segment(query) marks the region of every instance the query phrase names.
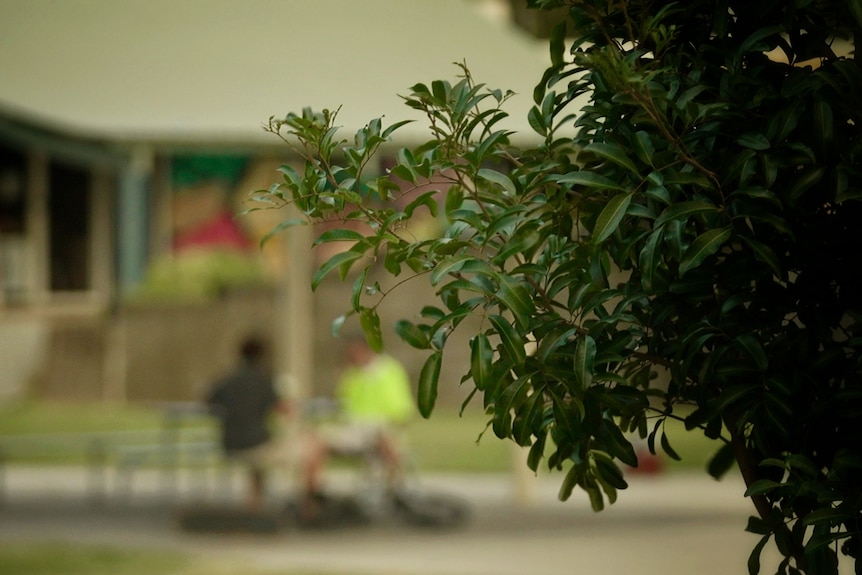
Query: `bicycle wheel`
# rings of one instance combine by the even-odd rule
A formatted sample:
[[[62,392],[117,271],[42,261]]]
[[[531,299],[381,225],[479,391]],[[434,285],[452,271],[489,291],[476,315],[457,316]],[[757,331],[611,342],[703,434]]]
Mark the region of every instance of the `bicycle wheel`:
[[[411,493],[409,494],[402,494],[395,498],[395,509],[401,519],[412,525],[437,528],[448,527],[456,527],[465,523],[469,516],[469,508],[466,502],[454,496],[436,493]]]

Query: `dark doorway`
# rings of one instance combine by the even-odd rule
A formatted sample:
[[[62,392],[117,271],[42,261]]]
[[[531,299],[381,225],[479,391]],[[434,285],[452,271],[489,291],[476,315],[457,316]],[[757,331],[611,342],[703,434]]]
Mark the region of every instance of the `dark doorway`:
[[[81,291],[90,289],[90,228],[91,176],[86,169],[57,162],[52,162],[49,174],[50,280],[49,284],[51,291]]]

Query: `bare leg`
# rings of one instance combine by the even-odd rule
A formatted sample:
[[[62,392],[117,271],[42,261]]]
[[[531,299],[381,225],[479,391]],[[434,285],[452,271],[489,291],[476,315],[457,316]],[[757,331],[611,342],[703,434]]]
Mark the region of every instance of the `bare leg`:
[[[254,513],[258,513],[262,510],[263,506],[265,490],[265,473],[263,469],[257,468],[252,468],[249,475],[250,483],[250,487],[248,505],[250,511]]]

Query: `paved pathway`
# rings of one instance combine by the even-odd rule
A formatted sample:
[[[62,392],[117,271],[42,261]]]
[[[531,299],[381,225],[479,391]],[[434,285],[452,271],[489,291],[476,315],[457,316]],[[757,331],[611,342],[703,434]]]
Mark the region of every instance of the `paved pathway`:
[[[557,478],[537,480],[531,487],[531,504],[515,505],[511,477],[436,475],[423,479],[425,488],[461,496],[472,503],[472,516],[466,527],[437,531],[405,526],[390,520],[380,520],[368,527],[319,531],[301,530],[289,527],[270,535],[228,534],[191,534],[178,530],[175,512],[202,488],[180,482],[173,498],[166,498],[159,476],[144,473],[126,495],[92,506],[83,495],[88,487],[86,473],[81,469],[49,470],[14,467],[6,470],[6,498],[0,510],[0,544],[38,540],[106,543],[154,548],[172,548],[274,569],[301,569],[383,575],[524,575],[573,572],[600,574],[722,575],[747,573],[746,559],[757,538],[743,531],[750,510],[740,482],[732,479],[718,483],[706,476],[674,475],[632,478],[630,489],[620,493],[620,501],[599,514],[592,513],[585,498],[577,492],[568,504],[556,501]],[[235,497],[229,488],[222,496]],[[763,573],[771,572],[767,560]]]

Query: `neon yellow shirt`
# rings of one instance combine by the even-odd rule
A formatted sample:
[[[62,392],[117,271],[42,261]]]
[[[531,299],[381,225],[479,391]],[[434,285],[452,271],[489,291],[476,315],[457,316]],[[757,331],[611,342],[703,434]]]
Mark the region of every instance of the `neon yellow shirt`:
[[[345,368],[337,386],[336,395],[346,416],[357,421],[390,424],[398,424],[406,422],[414,413],[414,403],[407,372],[398,361],[388,355],[377,355],[366,365]]]

